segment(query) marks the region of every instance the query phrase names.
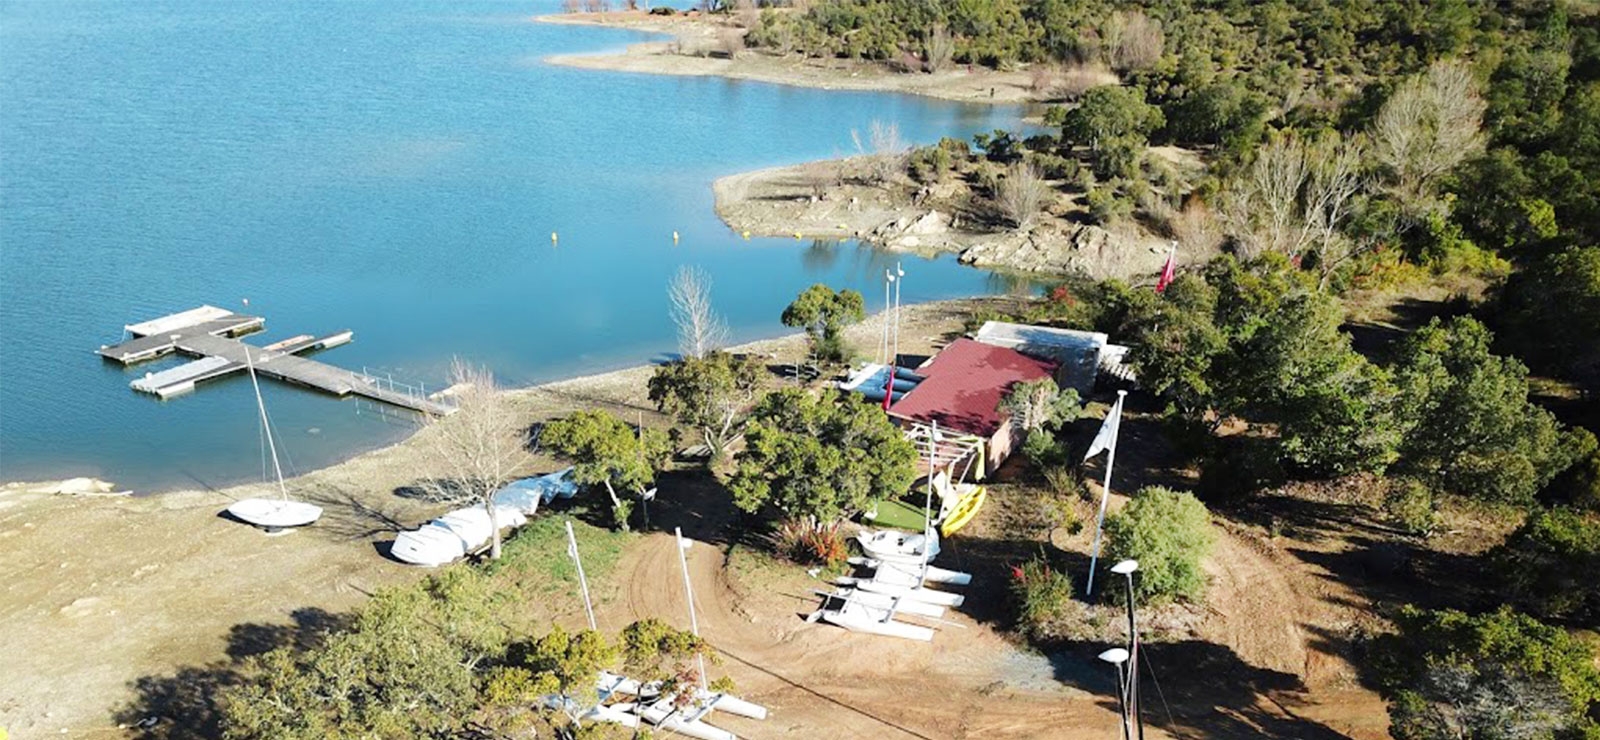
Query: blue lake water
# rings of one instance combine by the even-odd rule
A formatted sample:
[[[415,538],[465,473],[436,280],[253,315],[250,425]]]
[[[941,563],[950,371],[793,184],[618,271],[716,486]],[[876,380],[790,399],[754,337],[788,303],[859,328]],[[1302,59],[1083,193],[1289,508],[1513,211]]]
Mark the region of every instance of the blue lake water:
[[[508,385],[526,384],[658,359],[675,347],[663,289],[679,265],[698,265],[714,276],[714,300],[740,341],[783,333],[776,317],[797,291],[814,282],[861,289],[874,307],[884,265],[903,260],[907,302],[996,292],[1005,282],[953,262],[886,255],[852,245],[813,245],[789,239],[740,239],[715,218],[710,183],[722,174],[849,153],[852,130],[891,120],[915,143],[1018,124],[1018,109],[970,106],[895,95],[821,91],[725,80],[591,72],[545,65],[544,55],[619,47],[647,37],[622,30],[538,25],[528,18],[557,9],[558,2],[276,2],[9,0],[0,6],[0,481],[96,475],[139,490],[216,486],[260,477],[259,445],[248,380],[227,378],[165,403],[129,390],[128,380],[178,360],[126,368],[100,360],[92,351],[121,337],[121,326],[205,303],[234,308],[243,297],[269,323],[252,342],[353,328],[356,342],[318,355],[325,362],[440,386],[452,355],[486,364]],[[409,432],[357,404],[267,381],[262,390],[294,467],[302,472],[396,440]]]

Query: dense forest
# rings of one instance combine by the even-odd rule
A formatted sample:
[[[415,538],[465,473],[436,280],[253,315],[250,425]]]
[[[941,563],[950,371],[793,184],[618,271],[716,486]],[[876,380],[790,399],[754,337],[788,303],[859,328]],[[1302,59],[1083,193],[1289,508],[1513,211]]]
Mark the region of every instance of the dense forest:
[[[1600,737],[1593,652],[1562,629],[1600,626],[1600,459],[1593,431],[1600,372],[1600,9],[1580,2],[1444,0],[1106,2],[1098,0],[820,0],[746,13],[749,43],[768,52],[877,61],[911,75],[959,67],[1033,70],[1035,96],[1054,104],[1044,118],[1052,133],[1028,138],[1002,131],[913,151],[910,176],[930,182],[972,158],[968,173],[991,191],[1003,221],[1022,229],[1044,198],[1075,197],[1085,218],[1104,224],[1132,219],[1191,248],[1203,242],[1224,254],[1157,293],[1116,282],[1062,285],[1022,318],[1108,332],[1131,345],[1143,387],[1165,400],[1172,434],[1202,466],[1199,495],[1210,503],[1237,501],[1289,481],[1331,480],[1361,474],[1384,476],[1384,511],[1396,525],[1426,539],[1442,500],[1463,500],[1523,513],[1523,525],[1473,567],[1511,607],[1468,613],[1411,609],[1394,616],[1395,635],[1374,642],[1367,657],[1398,737]],[[1347,299],[1369,288],[1405,291],[1465,273],[1487,287],[1456,299],[1409,336],[1358,352],[1345,330]],[[1530,390],[1530,374],[1568,400],[1564,424]],[[1152,149],[1172,146],[1200,155],[1203,170],[1182,172]],[[1030,457],[1047,465],[1068,457],[1030,438]],[[1241,422],[1255,433],[1220,435],[1223,424]]]

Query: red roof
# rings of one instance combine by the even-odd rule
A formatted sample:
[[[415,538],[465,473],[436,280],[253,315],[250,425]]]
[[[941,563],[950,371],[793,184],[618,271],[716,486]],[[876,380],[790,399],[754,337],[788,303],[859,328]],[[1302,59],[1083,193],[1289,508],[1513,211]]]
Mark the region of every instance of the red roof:
[[[990,437],[999,430],[1006,417],[997,409],[1004,394],[1016,383],[1051,377],[1057,364],[1008,349],[961,338],[949,345],[917,372],[927,378],[890,407],[889,415],[925,423],[934,421],[954,431]]]

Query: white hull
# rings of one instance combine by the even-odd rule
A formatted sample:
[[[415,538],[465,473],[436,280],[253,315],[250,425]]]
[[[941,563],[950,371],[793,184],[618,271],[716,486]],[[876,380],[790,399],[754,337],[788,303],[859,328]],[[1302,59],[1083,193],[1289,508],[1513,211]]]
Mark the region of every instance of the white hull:
[[[671,700],[663,700],[644,708],[641,712],[645,720],[664,730],[700,740],[737,740],[736,736],[732,733],[702,722],[697,715],[705,713],[701,711],[691,711],[686,715],[682,712],[673,710]]]
[[[321,507],[303,502],[280,499],[252,498],[237,501],[225,510],[232,516],[249,524],[271,530],[292,528],[309,525],[317,520],[322,514]]]
[[[853,590],[839,589],[828,595],[832,599],[848,599],[872,608],[891,609],[898,613],[934,618],[942,617],[946,608],[939,605],[917,600],[857,589]]]
[[[965,596],[917,586],[846,577],[836,580],[839,585],[852,586],[864,591],[898,597],[948,607],[960,606],[964,601]]]
[[[852,558],[848,561],[854,565],[871,568],[876,570],[891,569],[915,578],[920,571],[924,583],[947,585],[968,585],[971,581],[971,575],[964,572],[950,570],[928,565],[925,569],[920,561],[908,565],[903,563],[870,558]]]
[[[868,557],[888,562],[900,562],[919,565],[937,555],[940,549],[937,535],[914,534],[896,530],[885,529],[875,531],[869,530],[857,535],[856,540]]]
[[[465,556],[466,548],[460,537],[446,528],[431,523],[414,530],[400,533],[391,547],[390,554],[397,559],[410,564],[431,567],[445,564]]]
[[[820,611],[820,618],[826,621],[851,631],[928,642],[932,640],[934,633],[933,629],[894,620],[890,611],[882,609],[873,609],[856,602],[847,602],[838,608],[825,608]]]

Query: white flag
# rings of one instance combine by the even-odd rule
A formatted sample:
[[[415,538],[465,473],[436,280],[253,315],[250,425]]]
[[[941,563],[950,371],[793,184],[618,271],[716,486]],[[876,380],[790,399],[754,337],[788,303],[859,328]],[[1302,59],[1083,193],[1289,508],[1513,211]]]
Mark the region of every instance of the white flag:
[[[1108,450],[1114,445],[1119,429],[1123,397],[1119,397],[1117,401],[1107,414],[1096,436],[1093,440],[1084,458],[1085,462],[1102,452]]]

